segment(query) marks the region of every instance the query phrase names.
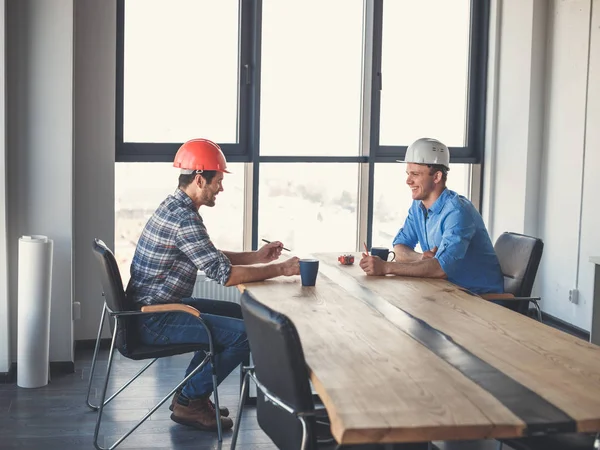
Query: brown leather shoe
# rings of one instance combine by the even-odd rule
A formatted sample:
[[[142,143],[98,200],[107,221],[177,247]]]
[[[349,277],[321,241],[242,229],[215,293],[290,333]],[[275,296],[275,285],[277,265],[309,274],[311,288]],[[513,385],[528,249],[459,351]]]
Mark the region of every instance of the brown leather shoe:
[[[177,423],[189,426],[206,431],[217,431],[217,420],[215,410],[208,398],[188,399],[181,396],[175,404],[171,419]],[[222,429],[223,431],[231,429],[233,425],[232,419],[228,417],[220,417]]]
[[[170,411],[173,411],[174,409],[175,404],[181,392],[181,390],[177,390],[179,391],[176,391],[172,399],[171,405],[169,407]],[[219,409],[221,417],[229,417],[230,413],[227,407],[220,407]],[[214,409],[215,406],[214,403],[209,399],[209,401]]]

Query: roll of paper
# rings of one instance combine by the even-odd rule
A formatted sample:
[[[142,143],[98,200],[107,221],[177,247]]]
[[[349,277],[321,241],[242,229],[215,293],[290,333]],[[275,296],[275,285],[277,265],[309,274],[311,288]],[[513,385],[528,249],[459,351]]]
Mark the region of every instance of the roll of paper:
[[[48,381],[51,291],[53,242],[44,235],[22,236],[19,240],[18,251],[19,255],[18,266],[18,307],[17,358],[17,386],[25,388],[35,388],[47,385]]]

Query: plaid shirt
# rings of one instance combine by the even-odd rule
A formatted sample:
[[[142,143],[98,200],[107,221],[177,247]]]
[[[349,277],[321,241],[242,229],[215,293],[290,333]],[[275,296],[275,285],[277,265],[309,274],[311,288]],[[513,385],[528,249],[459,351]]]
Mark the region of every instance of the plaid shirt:
[[[192,295],[198,269],[204,271],[207,277],[211,278],[222,284],[226,284],[231,272],[231,261],[214,246],[210,239],[202,219],[189,196],[178,188],[175,193],[164,200],[147,223],[138,242],[130,270],[131,276],[127,289],[127,294],[134,302],[147,305],[154,304],[180,302],[182,298],[186,298]]]

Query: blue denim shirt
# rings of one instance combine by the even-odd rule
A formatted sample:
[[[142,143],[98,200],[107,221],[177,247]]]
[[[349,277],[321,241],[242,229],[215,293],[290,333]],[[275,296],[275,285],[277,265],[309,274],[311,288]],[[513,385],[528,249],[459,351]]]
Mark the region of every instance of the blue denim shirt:
[[[401,244],[413,249],[418,242],[424,251],[438,247],[435,257],[451,282],[478,294],[489,293],[503,293],[504,281],[499,262],[481,216],[469,200],[446,188],[428,211],[420,201],[413,201],[406,221],[394,239],[393,245]]]

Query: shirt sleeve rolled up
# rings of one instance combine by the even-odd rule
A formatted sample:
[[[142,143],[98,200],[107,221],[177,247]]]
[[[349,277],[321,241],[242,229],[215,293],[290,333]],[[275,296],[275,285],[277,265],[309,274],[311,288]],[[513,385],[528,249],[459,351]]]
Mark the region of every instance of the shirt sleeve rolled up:
[[[398,232],[393,241],[393,245],[403,245],[410,248],[414,250],[418,242],[418,237],[416,229],[415,221],[413,215],[413,209],[411,208],[403,226]]]

